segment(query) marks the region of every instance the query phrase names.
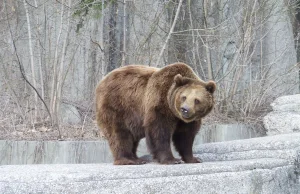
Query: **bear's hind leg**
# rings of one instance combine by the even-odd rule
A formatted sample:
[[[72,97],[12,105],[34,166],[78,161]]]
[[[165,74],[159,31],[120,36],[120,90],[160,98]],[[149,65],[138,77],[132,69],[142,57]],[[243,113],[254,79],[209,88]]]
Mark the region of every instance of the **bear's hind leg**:
[[[114,164],[117,165],[134,165],[143,164],[143,162],[136,158],[136,155],[132,152],[133,150],[134,142],[133,137],[129,130],[123,129],[116,129],[114,132],[108,139],[111,150],[113,154],[114,160]]]

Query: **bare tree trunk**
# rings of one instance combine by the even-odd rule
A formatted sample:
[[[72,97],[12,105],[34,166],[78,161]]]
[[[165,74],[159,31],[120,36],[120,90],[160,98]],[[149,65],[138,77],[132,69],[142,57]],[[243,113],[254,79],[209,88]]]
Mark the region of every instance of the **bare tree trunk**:
[[[168,46],[168,61],[169,63],[178,62],[183,62],[188,63],[188,59],[189,57],[187,53],[188,53],[188,44],[189,44],[191,40],[190,36],[183,36],[180,34],[173,34],[170,39]],[[178,19],[174,28],[174,33],[187,30],[190,28],[192,23],[188,22],[190,18],[190,13],[189,4],[188,0],[186,0],[182,2],[181,9],[179,13]],[[174,13],[174,7],[169,15],[171,16],[169,21],[173,21]]]
[[[102,25],[101,23],[102,27],[101,30],[102,28],[101,44],[102,48],[100,48],[101,50],[101,75],[102,77],[106,74],[107,68],[105,61],[105,54],[103,46],[104,44],[104,25],[105,27],[104,22],[104,15],[105,13],[103,7],[104,9],[104,0],[102,0],[102,18],[101,16]]]
[[[51,113],[53,116],[54,122],[57,126],[58,122],[57,103],[57,90],[58,72],[58,52],[61,35],[62,34],[63,22],[64,4],[64,0],[62,0],[61,5],[60,25],[60,28],[58,36],[56,42],[55,49],[55,53],[53,65],[53,75],[51,91],[51,98],[50,107]]]
[[[122,45],[123,43],[122,54],[122,61],[121,66],[124,66],[125,65],[126,53],[126,0],[123,0],[123,41]]]
[[[118,6],[118,2],[113,1],[111,4],[110,10],[109,27],[109,40],[108,44],[109,50],[108,59],[109,63],[107,69],[108,73],[116,68],[117,68],[117,56],[118,58],[117,51],[117,37],[116,35],[117,31],[116,27],[117,27]]]
[[[210,50],[208,46],[205,46],[206,53],[207,65],[208,75],[208,77],[211,81],[213,78],[213,72],[211,60],[211,55]],[[207,4],[207,0],[203,0],[203,6],[204,22],[204,28],[206,29],[208,28],[207,21],[207,11],[208,9]],[[208,42],[207,40],[204,42]]]
[[[187,6],[188,6],[187,10],[188,9],[190,24],[190,28],[192,29],[194,28],[192,16],[191,5],[191,0],[188,0]],[[197,74],[198,76],[199,74],[197,66],[197,60],[195,52],[196,52],[196,49],[192,51],[192,61],[194,69]],[[195,47],[197,48],[198,46],[196,38],[195,40],[195,35],[194,30],[191,30],[192,38],[193,49]]]
[[[43,47],[38,43],[37,44],[37,48],[39,48],[38,51],[38,59],[39,67],[38,65],[39,71],[38,70],[39,74],[40,84],[41,91],[41,95],[42,99],[45,99],[44,83],[43,70],[42,62],[43,54],[42,56],[43,51]],[[37,33],[37,39],[41,42],[43,42],[39,39],[41,39],[40,34],[41,34],[39,29]],[[37,18],[37,24],[35,25],[39,26],[41,25],[40,21],[40,17]],[[43,118],[43,116],[44,116],[42,111],[39,111],[39,116]],[[37,4],[36,0],[35,1],[35,7],[38,7]]]
[[[67,16],[67,23],[66,27],[67,29],[67,33],[66,33],[62,49],[62,53],[61,57],[60,66],[58,73],[57,86],[56,84],[57,98],[56,109],[55,111],[58,116],[59,116],[62,95],[62,91],[64,79],[65,76],[63,75],[64,71],[65,58],[66,54],[67,40],[68,42],[70,27],[70,22],[71,12],[69,8]],[[72,1],[73,0],[69,0],[68,3],[68,7],[71,7]]]
[[[155,68],[156,67],[158,66],[163,55],[165,50],[170,38],[172,33],[173,33],[176,23],[178,19],[178,14],[179,16],[180,9],[182,5],[183,0],[180,0],[178,4],[177,10],[175,15],[174,20],[171,27],[167,37],[162,48],[157,60],[155,64]]]
[[[29,13],[26,0],[23,0],[23,2],[25,10],[27,23],[28,37],[29,48],[30,58],[31,69],[32,79],[33,87],[36,88],[37,88],[36,85],[35,66],[35,65],[33,53],[32,38],[31,31],[31,27]],[[34,93],[34,118],[33,122],[36,122],[37,118],[37,109],[38,97],[36,93]]]
[[[300,60],[300,0],[297,0],[296,3],[297,7],[296,5],[296,13],[294,25],[295,30],[293,30],[297,33],[295,33],[296,41],[295,39],[296,44],[295,49],[296,47],[297,59],[298,66],[299,68],[298,72],[298,76],[299,84],[298,89],[300,92],[300,64],[299,66]]]

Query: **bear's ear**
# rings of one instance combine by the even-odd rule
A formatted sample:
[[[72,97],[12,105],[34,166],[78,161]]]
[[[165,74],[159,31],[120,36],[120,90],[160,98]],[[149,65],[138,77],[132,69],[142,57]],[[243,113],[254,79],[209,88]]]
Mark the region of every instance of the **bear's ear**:
[[[182,75],[178,74],[174,77],[174,80],[177,86],[182,86],[190,82],[190,79],[188,78],[182,77]]]
[[[206,85],[205,87],[207,91],[211,93],[212,95],[214,93],[216,89],[216,85],[214,81],[209,81]]]

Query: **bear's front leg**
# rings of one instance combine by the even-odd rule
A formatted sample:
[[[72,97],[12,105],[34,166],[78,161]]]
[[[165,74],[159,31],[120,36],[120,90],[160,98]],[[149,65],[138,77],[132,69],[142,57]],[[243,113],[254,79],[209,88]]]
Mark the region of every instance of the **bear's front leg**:
[[[172,133],[172,126],[175,130],[176,125],[171,124],[167,126],[168,122],[164,121],[163,117],[157,117],[161,120],[149,123],[146,123],[145,127],[146,141],[149,150],[153,156],[153,159],[162,164],[179,164],[183,162],[179,159],[174,158],[173,154],[172,153],[170,144]]]
[[[175,131],[172,137],[173,142],[176,149],[179,153],[181,155],[182,159],[185,163],[199,163],[202,161],[201,160],[193,156],[192,149],[194,139],[201,125],[201,121],[194,121],[190,123],[185,123],[182,121],[180,121],[177,126]]]

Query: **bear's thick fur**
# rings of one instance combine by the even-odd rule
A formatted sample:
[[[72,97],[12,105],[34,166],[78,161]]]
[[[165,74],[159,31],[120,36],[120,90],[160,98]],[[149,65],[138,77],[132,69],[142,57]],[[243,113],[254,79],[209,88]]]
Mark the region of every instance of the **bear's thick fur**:
[[[114,164],[118,165],[135,164],[142,164],[146,162],[136,156],[136,151],[140,139],[146,137],[147,146],[153,157],[153,159],[162,164],[174,164],[179,163],[182,161],[173,157],[170,145],[171,138],[184,163],[195,163],[200,162],[197,158],[193,157],[192,149],[194,138],[200,127],[202,118],[208,114],[212,109],[214,105],[214,99],[213,94],[215,90],[216,86],[213,81],[205,82],[198,78],[191,68],[187,65],[182,63],[175,63],[160,69],[146,66],[136,65],[131,65],[119,68],[108,74],[98,85],[96,91],[96,117],[98,126],[108,140],[114,159]]]

